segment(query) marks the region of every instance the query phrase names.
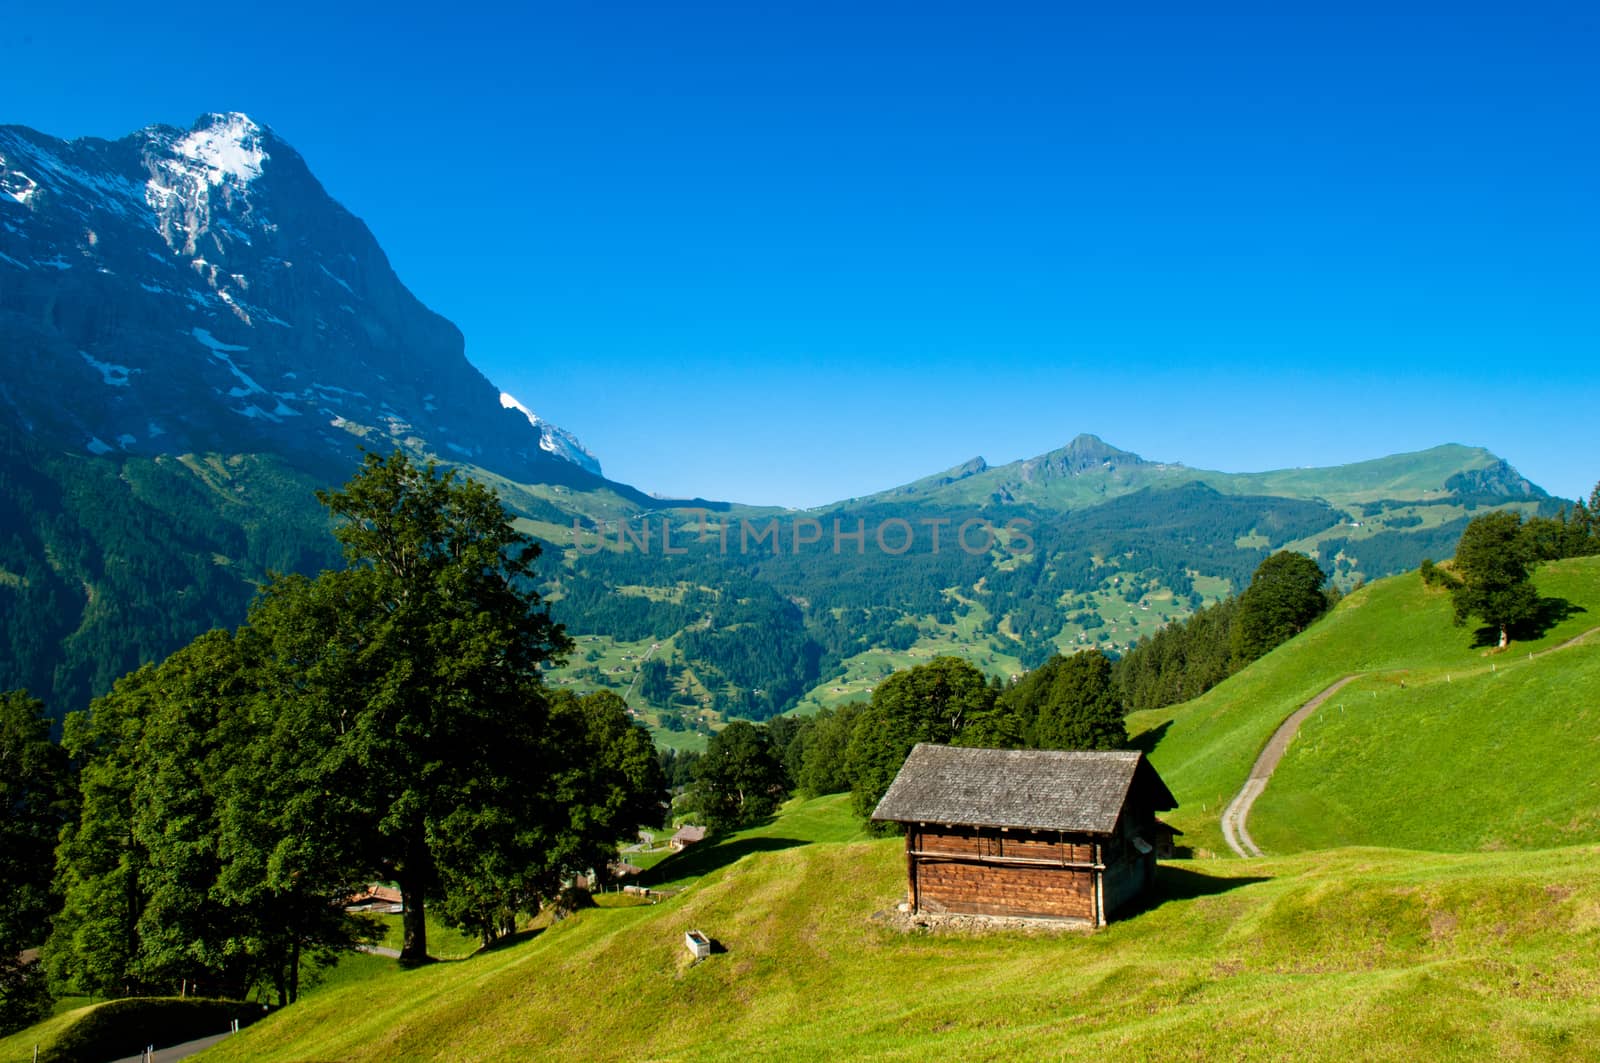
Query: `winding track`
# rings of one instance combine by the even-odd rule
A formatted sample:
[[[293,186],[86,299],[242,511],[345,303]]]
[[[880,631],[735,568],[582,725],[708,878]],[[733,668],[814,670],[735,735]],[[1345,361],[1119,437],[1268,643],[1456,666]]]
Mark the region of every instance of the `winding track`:
[[[1251,837],[1246,826],[1246,820],[1253,804],[1263,790],[1302,723],[1331,696],[1363,673],[1354,673],[1343,677],[1317,695],[1292,714],[1276,729],[1254,764],[1245,784],[1223,812],[1221,823],[1224,840],[1234,853],[1242,858],[1259,857],[1264,855]],[[1530,660],[1581,644],[1600,631],[1600,626],[1588,630],[1555,646],[1529,654]]]
[[[1253,803],[1263,790],[1302,723],[1331,696],[1360,675],[1356,673],[1343,677],[1307,702],[1287,718],[1275,731],[1253,765],[1247,781],[1223,813],[1221,824],[1225,841],[1235,854],[1244,858],[1263,856],[1246,828],[1246,820]]]

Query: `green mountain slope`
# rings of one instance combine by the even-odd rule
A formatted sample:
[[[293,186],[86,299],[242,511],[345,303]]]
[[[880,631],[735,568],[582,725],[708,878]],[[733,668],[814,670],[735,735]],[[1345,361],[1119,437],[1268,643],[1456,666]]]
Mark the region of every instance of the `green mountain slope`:
[[[1527,849],[1600,839],[1600,732],[1600,636],[1541,660],[1514,658],[1461,674],[1436,668],[1407,674],[1403,687],[1394,679],[1373,679],[1347,687],[1336,704],[1308,720],[1252,813],[1249,826],[1258,844],[1273,853],[1351,844],[1387,844],[1429,850]]]
[[[160,659],[209,628],[236,625],[267,571],[314,571],[336,563],[337,553],[326,516],[311,494],[319,484],[272,456],[128,457],[117,461],[51,452],[0,422],[0,690],[26,687],[62,714],[107,690],[115,679],[148,661]]]
[[[754,836],[737,836],[699,857],[706,864],[730,861],[661,905],[587,910],[510,947],[412,972],[393,969],[309,996],[211,1051],[213,1059],[656,1059],[660,1060],[1018,1058],[1566,1059],[1600,1053],[1600,888],[1592,874],[1600,849],[1583,848],[1526,854],[1441,855],[1362,848],[1261,861],[1169,865],[1161,872],[1165,902],[1096,934],[906,934],[872,920],[904,895],[900,842],[810,842],[819,821],[845,812],[834,797],[796,809]],[[726,950],[692,966],[681,942],[688,929],[702,929]]]
[[[1229,473],[1193,468],[1177,463],[1150,461],[1084,433],[1062,447],[1041,456],[992,467],[978,457],[942,473],[851,502],[885,502],[954,505],[1028,504],[1048,509],[1067,509],[1093,505],[1143,489],[1201,482],[1222,492],[1323,500],[1339,507],[1383,501],[1429,501],[1456,494],[1539,500],[1545,493],[1486,449],[1452,444],[1345,465],[1248,473]]]
[[[1582,647],[1527,660],[1527,653],[1550,649],[1600,625],[1600,559],[1584,558],[1545,564],[1534,579],[1542,595],[1569,603],[1570,612],[1532,642],[1514,644],[1511,654],[1493,659],[1472,644],[1472,631],[1453,626],[1448,595],[1425,588],[1414,572],[1366,585],[1302,634],[1191,703],[1129,716],[1129,726],[1183,806],[1170,816],[1199,849],[1222,853],[1219,813],[1244,782],[1255,758],[1282,719],[1344,675],[1369,672],[1372,678],[1346,688],[1303,727],[1283,781],[1275,777],[1250,818],[1251,831],[1266,849],[1341,844],[1403,844],[1442,849],[1473,848],[1494,839],[1505,845],[1567,844],[1600,839],[1600,792],[1586,784],[1553,797],[1562,829],[1507,824],[1496,830],[1508,811],[1504,804],[1467,807],[1486,792],[1471,776],[1478,766],[1505,758],[1494,778],[1496,786],[1560,790],[1559,778],[1577,782],[1585,770],[1569,759],[1547,760],[1561,735],[1575,752],[1600,739],[1600,719],[1570,710],[1571,700],[1545,696],[1551,686],[1581,691],[1595,651]],[[1350,819],[1366,815],[1379,802],[1388,802],[1397,818],[1388,825],[1351,831]],[[1326,804],[1314,815],[1291,794],[1320,792],[1347,800],[1348,816]],[[1525,718],[1502,733],[1472,719],[1487,710]],[[1502,682],[1497,694],[1455,696],[1485,682]],[[1374,778],[1364,772],[1369,758],[1386,767]],[[1435,817],[1467,816],[1466,821],[1432,823]],[[1473,747],[1473,738],[1492,738],[1497,745]],[[1324,732],[1345,736],[1330,746]]]
[[[804,513],[653,499],[619,485],[523,484],[469,465],[463,471],[488,482],[547,548],[540,577],[556,618],[581,637],[579,652],[551,681],[577,689],[607,688],[626,695],[663,742],[692,746],[733,715],[755,718],[863,697],[890,671],[944,652],[964,656],[993,676],[1015,675],[1059,652],[1092,645],[1116,652],[1242,585],[1268,552],[1287,547],[1315,554],[1344,586],[1449,554],[1470,515],[1488,505],[1534,510],[1555,506],[1486,452],[1450,447],[1337,469],[1227,477],[1146,461],[1087,436],[1005,471],[963,466],[899,498],[882,497]],[[170,652],[209,627],[234,625],[268,569],[308,571],[336,561],[325,518],[312,493],[350,470],[301,470],[273,454],[190,457],[64,454],[5,426],[0,515],[0,688],[27,685],[62,715],[104,691],[118,675]],[[1018,485],[999,495],[982,485],[1004,474]],[[1337,498],[1382,497],[1344,507],[1316,494]],[[668,672],[641,682],[645,661]]]

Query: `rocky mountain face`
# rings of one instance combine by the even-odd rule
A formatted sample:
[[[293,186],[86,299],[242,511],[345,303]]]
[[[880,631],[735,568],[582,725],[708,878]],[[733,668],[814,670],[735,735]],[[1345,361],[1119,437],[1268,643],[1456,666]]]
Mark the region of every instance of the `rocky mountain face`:
[[[341,478],[354,466],[356,443],[385,450],[395,446],[479,466],[518,482],[599,485],[600,465],[573,437],[503,396],[464,356],[463,337],[451,323],[423,306],[400,282],[368,228],[328,195],[292,147],[242,114],[211,114],[186,131],[157,125],[113,142],[87,138],[66,142],[17,126],[0,127],[0,406],[34,440],[81,453],[273,452]]]

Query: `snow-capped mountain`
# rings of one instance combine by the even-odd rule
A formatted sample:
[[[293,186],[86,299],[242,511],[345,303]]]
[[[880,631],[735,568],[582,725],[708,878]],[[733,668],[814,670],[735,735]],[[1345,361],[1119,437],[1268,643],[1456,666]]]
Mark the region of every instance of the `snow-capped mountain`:
[[[328,195],[293,148],[244,114],[206,114],[189,131],[155,125],[113,142],[90,138],[64,141],[18,126],[0,127],[0,416],[15,417],[31,435],[84,453],[270,450],[333,468],[350,468],[356,443],[382,450],[395,445],[485,467],[519,482],[596,483],[600,465],[569,434],[524,410],[502,407],[499,390],[466,360],[460,331],[421,304],[401,283],[367,227]]]
[[[499,397],[502,407],[519,411],[527,418],[530,424],[540,432],[540,446],[547,452],[574,463],[597,476],[602,475],[599,460],[571,433],[543,419],[510,394],[502,392]]]

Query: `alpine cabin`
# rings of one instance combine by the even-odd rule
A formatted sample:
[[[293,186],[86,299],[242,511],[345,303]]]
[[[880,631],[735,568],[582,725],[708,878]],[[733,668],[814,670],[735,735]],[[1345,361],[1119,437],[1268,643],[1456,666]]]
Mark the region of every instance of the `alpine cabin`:
[[[913,748],[871,819],[899,823],[905,828],[910,906],[915,912],[1058,919],[1104,926],[1111,914],[1142,895],[1154,882],[1157,848],[1170,853],[1174,830],[1155,818],[1155,812],[1176,808],[1175,798],[1142,753],[978,749],[922,744]]]

